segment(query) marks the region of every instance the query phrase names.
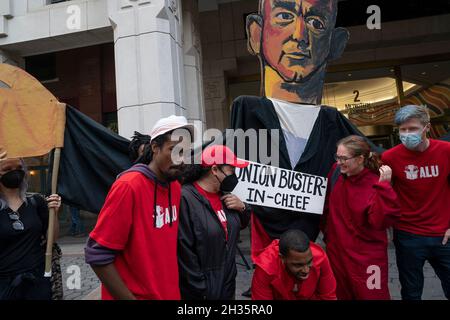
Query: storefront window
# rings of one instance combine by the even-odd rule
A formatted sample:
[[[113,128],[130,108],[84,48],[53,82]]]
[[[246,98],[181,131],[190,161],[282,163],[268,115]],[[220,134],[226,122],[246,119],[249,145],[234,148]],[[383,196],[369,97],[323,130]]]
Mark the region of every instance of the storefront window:
[[[375,143],[388,149],[399,142],[395,131],[394,117],[397,110],[402,106],[411,104],[428,106],[431,118],[432,128],[430,135],[433,138],[440,138],[450,130],[450,60],[417,64],[406,64],[401,66],[362,70],[355,70],[328,74],[324,90],[322,104],[336,107],[345,115],[367,136]]]

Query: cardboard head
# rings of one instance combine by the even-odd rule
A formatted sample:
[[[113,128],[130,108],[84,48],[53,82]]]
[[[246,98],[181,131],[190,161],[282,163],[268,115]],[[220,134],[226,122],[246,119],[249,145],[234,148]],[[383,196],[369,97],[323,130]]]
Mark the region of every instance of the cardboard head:
[[[65,104],[59,103],[56,97],[35,78],[20,68],[6,64],[0,64],[0,144],[7,152],[9,158],[22,158],[40,156],[48,153],[54,148],[62,148],[64,144],[65,120]]]
[[[263,76],[264,94],[270,97],[270,93],[279,95],[273,97],[282,99],[286,98],[283,94],[283,90],[273,90],[272,86],[277,82],[280,88],[284,87],[286,92],[294,92],[301,95],[301,87],[308,88],[313,84],[307,82],[313,81],[315,87],[320,86],[320,90],[315,90],[321,92],[327,63],[341,56],[348,41],[349,33],[345,28],[335,28],[337,12],[337,0],[260,0],[258,13],[247,16],[248,47],[250,52],[260,58]],[[310,92],[305,95],[311,96]]]

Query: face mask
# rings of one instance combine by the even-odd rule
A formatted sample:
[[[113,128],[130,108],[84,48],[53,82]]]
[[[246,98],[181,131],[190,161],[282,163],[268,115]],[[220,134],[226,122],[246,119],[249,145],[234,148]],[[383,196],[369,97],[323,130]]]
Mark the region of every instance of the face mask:
[[[224,193],[231,193],[235,188],[238,183],[238,179],[236,175],[237,174],[230,174],[225,177],[220,184],[220,191]],[[221,172],[225,174],[222,170],[219,169]]]
[[[2,176],[1,175],[0,181],[6,188],[10,189],[14,189],[19,188],[23,180],[25,175],[25,171],[23,170],[14,170],[8,172]]]
[[[423,129],[422,132],[416,133],[410,133],[400,134],[400,139],[404,146],[409,149],[414,149],[423,141],[422,138]]]

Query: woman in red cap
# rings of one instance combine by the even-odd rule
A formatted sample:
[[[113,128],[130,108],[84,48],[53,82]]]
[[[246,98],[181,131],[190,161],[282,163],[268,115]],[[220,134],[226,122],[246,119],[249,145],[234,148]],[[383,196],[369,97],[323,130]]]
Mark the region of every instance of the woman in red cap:
[[[236,248],[240,230],[248,225],[250,217],[250,208],[236,196],[231,193],[238,182],[235,172],[236,167],[241,168],[246,167],[249,163],[238,159],[230,149],[222,145],[215,145],[206,148],[202,153],[202,165],[194,165],[185,173],[180,208],[180,221],[178,237],[178,256],[181,298],[191,300],[229,300],[235,298],[236,277],[237,271],[235,262]]]

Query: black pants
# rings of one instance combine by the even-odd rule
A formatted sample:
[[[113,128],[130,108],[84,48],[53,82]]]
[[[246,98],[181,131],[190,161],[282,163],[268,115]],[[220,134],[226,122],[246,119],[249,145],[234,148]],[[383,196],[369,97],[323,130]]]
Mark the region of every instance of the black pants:
[[[443,290],[446,298],[450,300],[450,241],[444,246],[442,243],[443,237],[425,237],[397,230],[394,230],[394,242],[396,250],[396,257],[399,274],[399,278],[401,285],[401,294],[403,300],[420,300],[422,296],[424,281],[423,269],[425,261],[429,261],[439,279],[441,280]]]
[[[6,278],[0,278],[0,300],[51,300],[51,285],[50,278],[43,278],[43,272],[29,272]]]

